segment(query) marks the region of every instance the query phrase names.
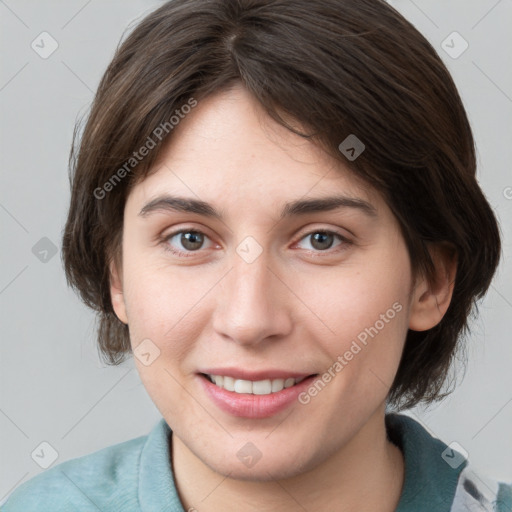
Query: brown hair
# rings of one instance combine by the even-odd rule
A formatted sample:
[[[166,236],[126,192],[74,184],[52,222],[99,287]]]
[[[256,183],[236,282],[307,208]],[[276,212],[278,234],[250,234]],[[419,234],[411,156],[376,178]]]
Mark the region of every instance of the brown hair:
[[[70,160],[71,202],[63,239],[62,253],[68,282],[79,292],[84,302],[99,313],[98,340],[100,351],[108,364],[119,364],[130,351],[129,330],[113,312],[109,288],[109,262],[120,258],[124,204],[133,185],[146,177],[171,134],[159,140],[153,132],[193,98],[198,100],[240,81],[276,121],[321,146],[382,194],[400,223],[415,274],[434,275],[428,248],[431,244],[448,243],[456,249],[458,265],[452,301],[441,323],[425,332],[408,332],[402,359],[388,401],[403,408],[440,399],[454,353],[468,329],[468,317],[490,284],[500,257],[500,236],[496,219],[477,182],[474,142],[465,110],[451,76],[430,43],[394,9],[381,0],[171,0],[144,18],[118,48],[100,83],[80,143],[76,126]],[[365,143],[365,150],[355,161],[348,161],[337,147],[351,133]],[[155,145],[142,160],[133,163],[134,153],[151,139]],[[291,120],[298,121],[305,131],[299,131]]]

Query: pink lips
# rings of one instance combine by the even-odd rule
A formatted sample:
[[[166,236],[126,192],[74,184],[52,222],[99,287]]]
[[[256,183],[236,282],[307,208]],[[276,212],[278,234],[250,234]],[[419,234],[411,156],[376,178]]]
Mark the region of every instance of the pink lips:
[[[214,384],[203,375],[197,375],[207,396],[223,411],[233,416],[256,419],[268,418],[282,411],[296,401],[299,394],[311,384],[316,375],[293,373],[282,371],[251,372],[229,369],[216,369],[202,370],[201,373],[216,375],[230,376],[236,379],[241,379],[255,381],[269,379],[285,378],[289,377],[300,378],[310,376],[294,386],[266,395],[242,394],[226,390]]]

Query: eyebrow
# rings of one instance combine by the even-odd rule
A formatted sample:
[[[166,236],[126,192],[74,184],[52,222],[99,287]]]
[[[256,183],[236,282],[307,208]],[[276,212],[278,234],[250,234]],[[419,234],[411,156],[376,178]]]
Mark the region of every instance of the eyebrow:
[[[375,207],[363,199],[344,196],[340,195],[308,199],[302,199],[286,203],[283,208],[280,215],[280,220],[290,217],[319,212],[324,212],[344,208],[351,208],[356,209],[368,216],[373,218],[377,217],[377,211]],[[157,197],[144,205],[138,215],[142,217],[146,217],[153,213],[162,212],[184,212],[197,214],[223,221],[223,214],[212,205],[204,201],[190,198],[166,195],[162,195]]]

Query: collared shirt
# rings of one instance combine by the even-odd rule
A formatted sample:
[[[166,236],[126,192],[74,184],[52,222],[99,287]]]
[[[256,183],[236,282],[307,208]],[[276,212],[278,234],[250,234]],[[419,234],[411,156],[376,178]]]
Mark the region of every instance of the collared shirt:
[[[171,440],[172,432],[163,417],[147,436],[143,436],[111,446],[84,456],[66,461],[39,474],[16,488],[0,508],[2,512],[186,512],[178,496],[171,465]],[[405,463],[405,478],[399,504],[395,512],[512,512],[512,485],[488,480],[472,470],[463,455],[429,434],[424,427],[410,417],[399,414],[386,414],[387,437],[403,451]]]

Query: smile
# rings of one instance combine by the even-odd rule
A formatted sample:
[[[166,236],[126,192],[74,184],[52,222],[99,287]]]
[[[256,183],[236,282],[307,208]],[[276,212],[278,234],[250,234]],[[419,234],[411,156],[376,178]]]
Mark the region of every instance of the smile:
[[[203,371],[197,374],[202,388],[207,397],[222,411],[231,416],[252,419],[258,419],[269,418],[283,411],[294,404],[299,404],[298,397],[313,381],[318,375],[304,374],[291,377],[288,372],[260,372],[228,371],[234,375],[223,375],[223,370],[212,373]],[[251,381],[246,377],[252,377]]]
[[[286,388],[291,387],[303,381],[306,377],[296,378],[291,377],[285,378],[269,379],[254,381],[240,379],[236,379],[230,376],[214,375],[205,374],[206,377],[215,385],[225,390],[241,394],[267,395],[279,392]]]

